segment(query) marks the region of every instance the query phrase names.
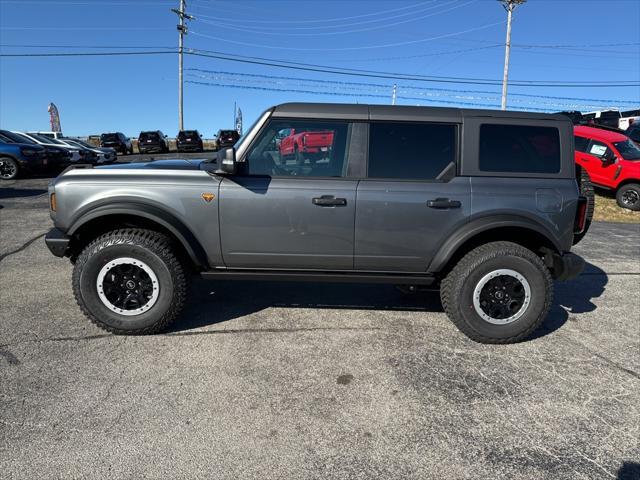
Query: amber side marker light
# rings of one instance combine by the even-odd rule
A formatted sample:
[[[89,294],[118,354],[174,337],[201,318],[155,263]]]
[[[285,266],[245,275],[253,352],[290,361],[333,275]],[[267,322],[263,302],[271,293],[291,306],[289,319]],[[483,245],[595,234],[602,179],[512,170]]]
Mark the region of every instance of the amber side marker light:
[[[55,212],[57,208],[56,195],[57,194],[53,193],[50,196],[50,210]]]

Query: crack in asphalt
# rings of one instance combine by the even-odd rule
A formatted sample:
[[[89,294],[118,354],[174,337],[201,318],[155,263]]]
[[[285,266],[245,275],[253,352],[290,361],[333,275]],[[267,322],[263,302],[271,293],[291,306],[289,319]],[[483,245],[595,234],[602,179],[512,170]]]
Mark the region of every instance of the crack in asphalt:
[[[6,258],[10,256],[20,252],[26,249],[27,248],[37,240],[42,237],[46,234],[46,232],[42,232],[29,240],[16,249],[15,249],[4,254],[0,254],[0,262],[1,262]]]

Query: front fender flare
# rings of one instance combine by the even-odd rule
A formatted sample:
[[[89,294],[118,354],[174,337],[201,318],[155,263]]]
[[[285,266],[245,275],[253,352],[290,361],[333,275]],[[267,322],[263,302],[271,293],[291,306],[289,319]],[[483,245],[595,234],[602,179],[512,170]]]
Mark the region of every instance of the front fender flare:
[[[133,202],[120,202],[96,207],[81,215],[73,221],[66,234],[72,236],[84,225],[97,218],[112,215],[128,215],[140,217],[150,220],[160,225],[169,231],[182,245],[195,265],[202,268],[208,268],[208,262],[206,253],[198,240],[184,223],[179,220],[172,214],[160,208],[148,204]]]

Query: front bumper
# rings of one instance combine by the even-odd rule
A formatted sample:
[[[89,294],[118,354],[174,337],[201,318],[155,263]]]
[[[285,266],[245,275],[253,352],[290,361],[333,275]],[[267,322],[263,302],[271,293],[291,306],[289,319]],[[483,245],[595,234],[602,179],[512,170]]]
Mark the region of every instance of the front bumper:
[[[70,241],[70,237],[69,237],[60,230],[56,228],[52,228],[46,235],[45,238],[45,242],[52,254],[58,257],[62,257],[65,256]]]
[[[585,262],[583,258],[570,252],[566,252],[563,254],[554,253],[551,258],[553,277],[557,280],[570,280],[580,275],[584,269],[585,265]]]

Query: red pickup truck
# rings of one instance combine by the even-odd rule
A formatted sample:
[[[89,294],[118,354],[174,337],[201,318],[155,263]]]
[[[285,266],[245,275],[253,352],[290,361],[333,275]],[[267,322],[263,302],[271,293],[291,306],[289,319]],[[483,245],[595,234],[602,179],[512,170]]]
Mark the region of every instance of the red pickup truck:
[[[287,133],[287,135],[280,140],[279,149],[280,154],[283,159],[290,158],[295,158],[296,162],[301,165],[307,159],[315,163],[318,160],[328,156],[331,150],[334,135],[333,131],[297,131],[292,128]]]
[[[574,130],[576,154],[575,160],[588,174],[591,181],[595,186],[616,191],[617,205],[636,211],[640,210],[640,148],[624,134],[604,129],[585,126],[576,126]]]

